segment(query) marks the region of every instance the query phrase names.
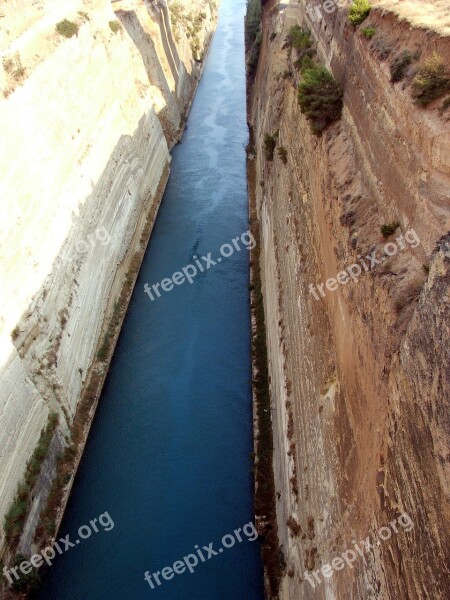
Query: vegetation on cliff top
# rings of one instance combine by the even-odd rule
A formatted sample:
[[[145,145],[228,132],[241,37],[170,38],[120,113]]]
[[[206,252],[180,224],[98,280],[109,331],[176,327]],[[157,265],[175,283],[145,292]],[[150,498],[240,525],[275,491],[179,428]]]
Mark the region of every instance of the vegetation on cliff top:
[[[353,0],[352,4],[349,11],[349,20],[355,27],[362,23],[368,16],[370,14],[372,7],[369,0]]]
[[[310,68],[306,68],[303,73],[303,81],[299,84],[298,93],[298,99],[302,113],[303,112],[310,122],[312,131],[318,135],[328,126],[340,118],[342,112],[343,102],[343,92],[331,73],[323,65],[316,65]]]
[[[450,90],[450,76],[442,57],[435,53],[427,59],[419,70],[416,77],[413,82],[412,93],[414,99],[416,103],[422,106],[426,106],[434,100],[441,97]]]

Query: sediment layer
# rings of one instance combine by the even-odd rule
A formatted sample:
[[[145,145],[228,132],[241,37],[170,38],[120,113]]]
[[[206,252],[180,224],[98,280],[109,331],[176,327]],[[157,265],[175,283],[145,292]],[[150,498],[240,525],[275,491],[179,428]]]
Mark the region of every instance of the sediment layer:
[[[356,598],[447,598],[450,592],[449,559],[449,422],[448,329],[450,177],[449,121],[441,107],[444,97],[423,108],[412,101],[411,82],[420,65],[435,52],[450,65],[450,38],[427,27],[416,27],[392,10],[374,8],[363,25],[355,29],[348,21],[349,2],[338,2],[335,11],[325,12],[320,1],[288,3],[267,2],[264,7],[259,61],[249,77],[249,120],[254,132],[254,146],[248,150],[254,161],[253,183],[261,241],[260,260],[266,324],[274,448],[274,468],[278,533],[285,564],[279,599]],[[342,118],[318,136],[313,134],[296,98],[301,75],[288,35],[294,24],[310,29],[316,60],[328,68],[344,92]],[[369,535],[374,545],[353,563],[325,577],[319,569]],[[391,63],[406,48],[417,60],[400,83],[391,83]],[[377,532],[406,512],[415,525],[410,531],[400,528],[383,542]],[[354,263],[360,264],[361,275],[329,290],[325,283]],[[369,255],[383,256],[385,243],[396,243],[395,253],[367,271],[360,260]],[[264,141],[268,133],[277,143],[271,160]],[[380,227],[395,223],[395,233],[384,239]],[[371,38],[361,34],[362,26],[375,28]],[[316,13],[307,7],[321,8],[321,19],[312,18]]]

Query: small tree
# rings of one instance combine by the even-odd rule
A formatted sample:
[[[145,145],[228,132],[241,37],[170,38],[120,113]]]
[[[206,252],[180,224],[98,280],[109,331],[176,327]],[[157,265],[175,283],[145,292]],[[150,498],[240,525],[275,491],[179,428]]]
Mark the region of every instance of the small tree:
[[[311,34],[310,30],[301,28],[299,25],[294,25],[296,26],[291,27],[289,33],[289,37],[293,48],[300,50],[301,49],[309,49],[312,45]]]
[[[329,125],[339,119],[342,113],[343,99],[343,92],[329,71],[324,67],[320,65],[316,65],[311,68],[306,69],[303,73],[303,81],[300,83],[298,91],[298,100],[302,111],[311,123],[311,128],[314,133],[319,134]]]

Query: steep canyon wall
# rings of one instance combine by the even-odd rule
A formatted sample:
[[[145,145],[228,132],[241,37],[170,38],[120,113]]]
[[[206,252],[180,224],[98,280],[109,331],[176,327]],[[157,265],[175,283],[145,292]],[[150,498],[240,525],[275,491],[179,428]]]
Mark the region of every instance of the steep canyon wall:
[[[0,47],[3,67],[0,71],[0,129],[3,135],[0,150],[0,184],[3,212],[0,227],[1,268],[0,375],[0,520],[2,524],[25,473],[26,466],[51,413],[60,415],[52,448],[70,444],[73,424],[81,398],[90,382],[92,392],[87,412],[91,417],[168,175],[170,160],[169,150],[180,136],[217,17],[217,3],[194,1],[187,8],[157,0],[65,0],[0,2]],[[28,551],[55,472],[55,452],[50,451],[33,494],[32,518],[28,520],[20,550]],[[56,26],[66,19],[69,25],[59,33]],[[0,548],[4,541],[3,526],[0,530]],[[86,433],[87,421],[80,424]]]
[[[450,124],[440,100],[422,109],[411,98],[411,82],[416,64],[400,83],[391,83],[390,64],[406,48],[420,64],[435,52],[450,65],[448,22],[438,17],[443,3],[414,3],[413,20],[403,6],[400,19],[395,2],[376,2],[364,25],[375,28],[370,40],[348,22],[349,1],[336,2],[333,10],[325,11],[320,1],[302,1],[289,3],[267,2],[263,8],[261,45],[257,67],[249,78],[249,121],[253,131],[253,147],[249,148],[251,192],[261,235],[261,266],[267,336],[274,445],[274,465],[278,534],[286,565],[278,597],[285,599],[447,598],[450,594],[449,379],[449,308]],[[301,76],[288,36],[291,26],[309,27],[317,60],[329,68],[344,92],[343,117],[320,136],[314,135],[298,104],[297,89]],[[369,536],[373,545],[352,563],[325,575],[319,569]],[[362,274],[321,288],[316,287],[357,262]],[[389,524],[406,512],[415,526],[394,529]],[[277,139],[273,160],[267,157],[266,133]],[[379,228],[397,222],[397,231],[385,240]],[[390,539],[382,540],[377,532],[386,525],[391,529]],[[421,12],[433,26],[417,27]]]

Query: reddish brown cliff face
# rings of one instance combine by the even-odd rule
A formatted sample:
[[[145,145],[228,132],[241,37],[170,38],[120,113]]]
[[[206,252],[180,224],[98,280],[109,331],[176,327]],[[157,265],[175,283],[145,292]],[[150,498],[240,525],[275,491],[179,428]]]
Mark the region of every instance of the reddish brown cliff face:
[[[450,109],[441,110],[448,93],[423,108],[412,101],[412,83],[423,63],[436,52],[450,66],[450,38],[399,20],[395,14],[375,8],[361,27],[353,28],[348,21],[348,3],[340,2],[337,9],[314,21],[304,5],[323,6],[319,1],[291,4],[267,3],[263,13],[263,33],[258,68],[249,83],[249,119],[254,133],[253,196],[261,234],[261,265],[266,322],[274,440],[274,461],[278,530],[286,565],[279,598],[393,598],[450,598],[450,505],[449,328],[450,230]],[[299,107],[296,90],[302,74],[295,65],[297,54],[288,41],[289,29],[296,24],[310,28],[316,60],[327,66],[345,93],[342,118],[316,137]],[[391,65],[406,49],[414,57],[398,83],[391,83]],[[273,161],[267,157],[266,133],[276,139]],[[370,39],[361,34],[366,26],[376,30]]]

